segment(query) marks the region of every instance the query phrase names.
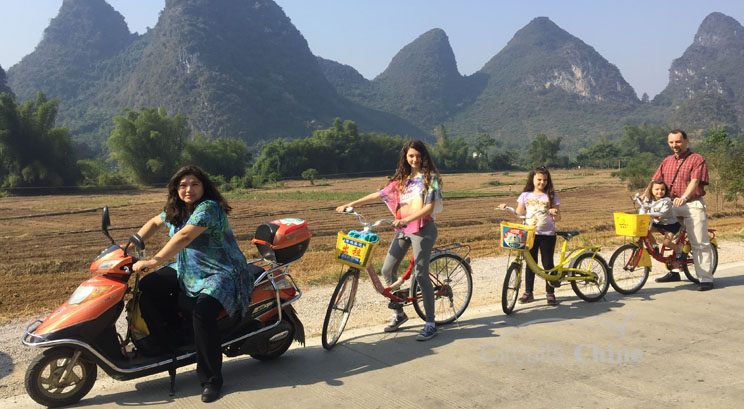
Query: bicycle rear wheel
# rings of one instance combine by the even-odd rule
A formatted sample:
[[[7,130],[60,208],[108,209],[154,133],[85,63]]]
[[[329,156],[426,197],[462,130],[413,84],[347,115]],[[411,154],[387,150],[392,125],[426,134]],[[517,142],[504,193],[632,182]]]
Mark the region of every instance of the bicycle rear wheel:
[[[340,279],[336,287],[329,303],[323,324],[321,341],[324,348],[329,350],[335,346],[343,331],[348,320],[353,305],[359,278],[359,269],[351,268]]]
[[[713,275],[717,269],[718,261],[718,253],[717,246],[711,242],[711,270]],[[692,266],[693,270],[695,265],[685,264],[682,266],[682,270],[687,278],[694,283],[699,285],[699,281],[695,273],[690,271],[689,267]],[[692,257],[692,252],[691,252],[688,257]]]
[[[518,299],[523,269],[523,264],[517,263],[512,263],[507,270],[504,280],[501,299],[503,312],[508,315],[512,312]]]
[[[610,271],[610,283],[615,290],[621,294],[628,295],[635,293],[643,287],[649,276],[650,269],[647,267],[637,266],[641,248],[635,244],[625,244],[617,249],[612,255],[609,263]]]
[[[444,325],[452,322],[463,314],[472,297],[472,273],[470,265],[458,255],[448,253],[444,253],[435,256],[430,260],[429,271],[434,291],[434,316],[436,325]],[[413,302],[414,308],[421,319],[426,319],[425,311],[422,298],[418,297]],[[412,285],[412,293],[420,297],[421,291],[418,282],[414,279]]]
[[[598,254],[594,255],[590,252],[584,252],[576,258],[572,264],[573,268],[587,271],[595,274],[597,279],[572,280],[570,281],[573,291],[581,298],[586,301],[591,302],[600,300],[605,294],[609,287],[610,270],[605,260]],[[572,275],[582,274],[573,272]]]

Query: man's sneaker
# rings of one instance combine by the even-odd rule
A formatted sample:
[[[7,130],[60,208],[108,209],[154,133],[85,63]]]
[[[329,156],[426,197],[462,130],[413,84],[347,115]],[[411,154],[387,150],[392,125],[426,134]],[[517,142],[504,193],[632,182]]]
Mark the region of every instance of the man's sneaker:
[[[525,292],[518,300],[520,304],[523,304],[533,302],[534,300],[533,294]]]
[[[558,305],[558,303],[554,294],[552,293],[548,293],[546,296],[548,306],[549,305],[554,306]]]
[[[390,320],[388,325],[384,328],[384,332],[394,332],[398,330],[400,326],[408,320],[407,314],[398,315],[396,312]]]
[[[655,280],[657,282],[663,283],[666,282],[676,282],[681,280],[679,273],[671,271],[670,270],[667,274]]]
[[[431,325],[425,325],[425,326],[417,336],[416,339],[418,341],[426,341],[436,336],[437,334],[437,330],[435,326]]]
[[[655,244],[652,248],[652,252],[653,251],[651,255],[654,256],[663,256],[660,253],[659,247],[656,245]]]

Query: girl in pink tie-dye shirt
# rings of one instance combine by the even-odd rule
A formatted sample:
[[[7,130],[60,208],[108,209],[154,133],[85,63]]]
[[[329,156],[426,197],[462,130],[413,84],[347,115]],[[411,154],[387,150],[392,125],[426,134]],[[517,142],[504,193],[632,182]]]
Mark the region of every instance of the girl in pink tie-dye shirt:
[[[396,218],[393,224],[396,231],[382,269],[382,273],[389,287],[396,282],[398,268],[409,247],[413,246],[413,253],[415,261],[415,277],[421,289],[427,323],[417,337],[418,341],[424,341],[436,336],[437,332],[434,320],[434,300],[433,289],[429,276],[429,256],[437,236],[437,230],[434,221],[435,217],[442,209],[441,177],[429,154],[425,144],[418,140],[410,140],[402,147],[398,168],[388,184],[380,190],[357,200],[338,207],[335,211],[342,212],[347,208],[358,206],[382,199]],[[384,332],[395,332],[408,318],[400,305],[392,305],[395,312],[389,323]]]

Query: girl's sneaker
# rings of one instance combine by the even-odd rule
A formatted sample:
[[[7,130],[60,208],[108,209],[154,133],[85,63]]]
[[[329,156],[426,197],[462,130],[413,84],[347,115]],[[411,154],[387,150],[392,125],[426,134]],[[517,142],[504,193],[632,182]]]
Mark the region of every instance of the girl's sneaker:
[[[436,336],[437,335],[437,331],[436,326],[432,325],[425,325],[425,326],[417,336],[416,340],[419,341],[426,341]]]
[[[406,314],[404,313],[401,315],[394,313],[390,320],[388,325],[384,328],[384,332],[396,332],[403,323],[407,322],[408,318]]]
[[[534,300],[533,294],[525,292],[518,300],[520,304],[523,304],[533,302]]]
[[[558,303],[554,294],[550,293],[546,295],[547,300],[547,304],[550,305],[554,306],[558,305]]]

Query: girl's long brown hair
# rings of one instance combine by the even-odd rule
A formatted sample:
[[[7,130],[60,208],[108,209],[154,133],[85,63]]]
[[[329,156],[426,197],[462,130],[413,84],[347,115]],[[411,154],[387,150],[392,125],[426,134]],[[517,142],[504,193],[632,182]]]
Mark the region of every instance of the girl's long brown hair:
[[[547,177],[547,182],[545,192],[548,197],[549,203],[549,207],[547,208],[552,208],[554,204],[554,197],[555,193],[551,176],[549,171],[547,167],[543,166],[539,166],[532,169],[529,174],[523,192],[533,192],[535,188],[534,183],[534,176],[538,173],[543,175]]]
[[[215,200],[227,215],[232,209],[205,172],[197,166],[193,165],[187,165],[178,170],[171,178],[167,186],[168,192],[168,197],[164,209],[166,216],[166,221],[175,226],[180,226],[187,220],[197,205],[206,200]],[[182,178],[189,175],[192,175],[201,181],[204,190],[204,194],[200,200],[192,205],[188,205],[178,196],[178,187]]]
[[[389,180],[398,182],[398,190],[402,191],[405,182],[411,175],[411,167],[408,163],[406,158],[408,150],[412,148],[421,153],[422,157],[421,165],[421,169],[424,176],[424,181],[425,189],[428,189],[434,175],[435,175],[441,188],[443,183],[441,176],[428,151],[424,142],[416,139],[406,141],[401,150],[398,167],[395,173]]]
[[[665,193],[663,197],[669,197],[669,191],[668,187],[663,180],[655,179],[649,183],[649,184],[642,195],[650,201],[648,202],[652,202],[656,200],[655,197],[652,192],[652,189],[654,185],[659,184],[663,185],[665,189]]]

